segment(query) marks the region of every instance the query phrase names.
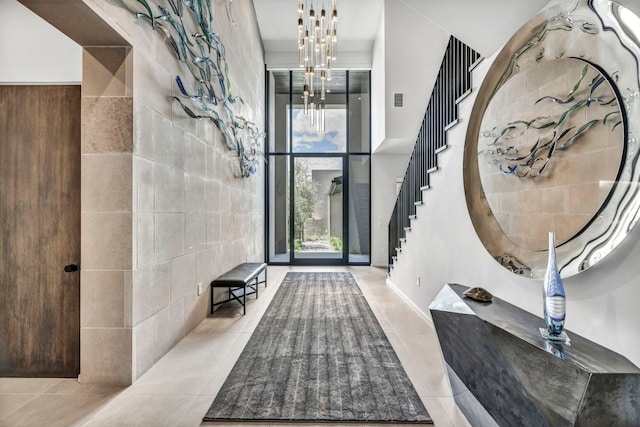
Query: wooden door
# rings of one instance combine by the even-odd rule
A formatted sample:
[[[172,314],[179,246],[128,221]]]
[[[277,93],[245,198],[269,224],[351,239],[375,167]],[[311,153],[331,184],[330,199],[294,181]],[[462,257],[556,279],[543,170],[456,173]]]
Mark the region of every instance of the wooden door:
[[[41,377],[75,377],[79,374],[80,271],[65,272],[65,266],[80,264],[80,86],[0,86],[0,376]]]

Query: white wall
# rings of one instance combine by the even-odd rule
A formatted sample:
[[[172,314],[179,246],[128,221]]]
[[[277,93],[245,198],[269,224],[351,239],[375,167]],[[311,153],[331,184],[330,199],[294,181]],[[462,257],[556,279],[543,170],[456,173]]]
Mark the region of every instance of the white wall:
[[[408,163],[409,158],[406,155],[375,153],[372,156],[372,178],[371,205],[372,209],[371,220],[371,263],[373,266],[386,267],[388,264],[388,224],[395,202],[397,196],[396,191],[396,180],[404,176]]]
[[[418,133],[450,35],[427,18],[417,13],[403,1],[386,0],[380,22],[378,33],[374,42],[372,73],[372,122],[372,170],[371,259],[372,265],[386,266],[388,259],[388,224],[396,198],[396,179],[403,177]],[[393,107],[394,93],[404,93],[404,108]]]
[[[532,16],[546,4],[548,0],[486,0],[482,1],[456,0],[439,1],[436,6],[433,2],[421,0],[399,0],[419,14],[428,17],[447,32],[452,34],[459,40],[472,47],[483,56],[490,56],[496,51]]]
[[[82,80],[82,50],[80,46],[15,0],[0,0],[0,84],[79,84]]]
[[[473,94],[462,103],[460,113],[461,123],[449,132],[450,148],[439,155],[440,170],[431,177],[432,188],[425,193],[424,204],[417,209],[418,219],[413,221],[401,254],[390,276],[390,281],[427,316],[429,304],[445,283],[457,283],[484,287],[496,296],[537,315],[542,316],[542,282],[516,276],[497,264],[485,249],[476,234],[467,211],[463,185],[463,150],[467,122],[476,94],[492,60],[485,60],[473,73]],[[598,265],[578,275],[564,279],[567,296],[567,329],[623,354],[636,364],[640,366],[640,341],[637,327],[640,323],[640,311],[637,307],[640,278],[636,261],[640,258],[640,227],[636,227],[621,246]],[[417,276],[421,278],[421,286],[417,286]]]
[[[392,0],[386,0],[384,9],[385,21],[385,139],[407,141],[412,149],[417,135],[450,35],[430,20],[416,13],[403,2]],[[394,93],[404,93],[404,106],[400,108],[393,107]]]
[[[378,29],[373,45],[372,55],[371,78],[371,151],[375,152],[378,147],[383,141],[385,137],[385,82],[386,78],[385,47],[385,13],[383,12],[380,18]]]

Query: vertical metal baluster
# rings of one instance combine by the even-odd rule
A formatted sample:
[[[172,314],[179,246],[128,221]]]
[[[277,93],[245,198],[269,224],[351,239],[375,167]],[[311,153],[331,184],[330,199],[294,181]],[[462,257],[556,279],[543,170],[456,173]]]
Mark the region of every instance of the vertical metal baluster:
[[[401,246],[401,241],[406,238],[406,230],[410,225],[410,215],[415,215],[416,209],[415,201],[422,201],[422,188],[430,184],[429,170],[437,166],[437,151],[447,143],[445,128],[458,118],[458,107],[456,101],[471,88],[471,76],[469,68],[481,56],[456,38],[450,37],[438,74],[411,156],[394,208],[388,227],[389,233],[389,264],[393,264],[393,258],[398,255],[396,249]]]

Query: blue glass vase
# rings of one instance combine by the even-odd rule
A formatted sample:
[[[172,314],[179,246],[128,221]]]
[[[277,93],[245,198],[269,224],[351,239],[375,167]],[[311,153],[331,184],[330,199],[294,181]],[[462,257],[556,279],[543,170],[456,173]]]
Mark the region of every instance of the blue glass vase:
[[[566,336],[563,332],[566,314],[566,296],[562,281],[557,266],[554,237],[554,232],[549,232],[549,239],[548,264],[544,279],[543,290],[544,318],[546,326],[546,332],[545,337],[551,339],[563,340],[562,335]]]

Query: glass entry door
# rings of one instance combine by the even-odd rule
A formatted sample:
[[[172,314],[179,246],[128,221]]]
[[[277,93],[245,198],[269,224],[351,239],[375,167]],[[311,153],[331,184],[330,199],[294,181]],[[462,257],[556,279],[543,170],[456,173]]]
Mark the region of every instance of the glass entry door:
[[[345,264],[366,265],[370,264],[370,183],[371,179],[370,126],[370,73],[366,71],[351,71],[335,70],[325,84],[325,90],[310,96],[306,103],[303,88],[305,70],[289,71],[269,71],[267,86],[268,91],[267,170],[266,250],[268,263],[281,265],[296,264]]]
[[[293,177],[293,200],[291,206],[293,245],[293,260],[302,260],[306,263],[310,260],[338,260],[342,263],[344,256],[343,240],[344,226],[343,180],[344,172],[343,157],[296,157],[294,158]]]

